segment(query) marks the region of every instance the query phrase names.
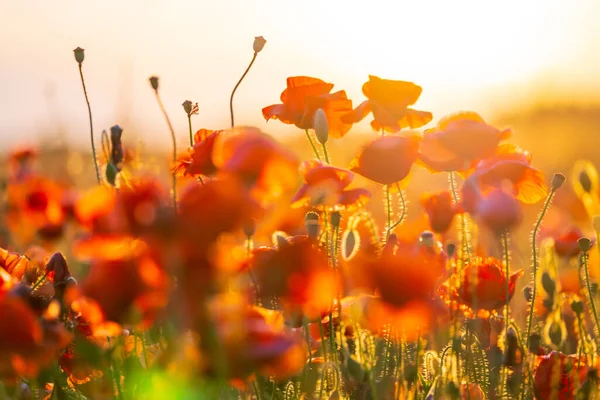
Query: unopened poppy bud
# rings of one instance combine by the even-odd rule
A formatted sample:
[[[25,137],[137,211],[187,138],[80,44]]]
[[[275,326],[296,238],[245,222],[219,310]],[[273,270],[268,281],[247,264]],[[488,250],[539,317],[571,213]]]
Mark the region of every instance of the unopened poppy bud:
[[[336,228],[340,226],[341,218],[341,213],[338,211],[336,211],[331,214],[331,219],[330,219],[332,226],[332,227]]]
[[[578,242],[581,252],[588,252],[591,247],[592,243],[590,239],[586,237],[581,237],[583,238],[578,239]]]
[[[547,272],[544,272],[542,276],[542,286],[546,292],[552,295],[553,295],[556,289],[556,285],[554,281]]]
[[[551,180],[552,189],[555,190],[559,189],[562,186],[566,179],[564,175],[561,173],[555,173],[554,175],[553,173],[552,182]]]
[[[533,289],[531,285],[526,285],[523,290],[524,296],[527,302],[531,302],[533,298]]]
[[[537,353],[541,345],[541,338],[540,334],[536,333],[532,333],[529,338],[529,343],[530,343],[529,347],[529,351],[534,354],[538,354]]]
[[[433,247],[435,243],[435,237],[432,231],[425,231],[423,232],[422,232],[419,238],[419,242],[423,245],[427,247]]]
[[[149,83],[150,81],[151,86],[155,91],[158,90],[159,84],[159,78],[155,76],[153,76],[149,78]]]
[[[243,224],[243,231],[247,238],[248,237],[249,238],[253,236],[256,230],[256,224],[254,220],[251,220]]]
[[[84,49],[77,47],[77,48],[73,50],[76,61],[80,64],[84,61],[85,54],[84,53]]]
[[[187,115],[190,115],[192,111],[192,109],[193,103],[189,100],[187,100],[182,103],[183,108]]]
[[[549,319],[549,320],[544,329],[545,333],[545,339],[548,345],[551,345],[558,348],[561,346],[566,338],[566,327],[564,321],[558,320]]]
[[[579,175],[579,180],[582,188],[586,193],[590,193],[592,188],[592,181],[589,175],[586,171],[582,171]]]
[[[456,251],[456,244],[452,243],[449,243],[446,247],[446,251],[449,258],[451,258],[455,255]]]
[[[122,134],[123,130],[119,125],[115,125],[110,128],[111,134],[111,136],[116,136],[120,137]]]
[[[327,117],[323,109],[318,109],[315,113],[313,125],[317,139],[321,144],[327,143],[328,139],[328,134],[329,130]]]
[[[305,228],[307,232],[307,235],[311,238],[317,238],[319,234],[319,217],[317,213],[313,212],[308,212],[305,217]]]
[[[579,315],[580,314],[583,312],[584,306],[583,302],[580,300],[574,300],[571,304],[571,308],[575,313]]]
[[[259,36],[254,38],[253,49],[255,53],[259,53],[263,49],[265,44],[266,44],[266,41],[263,36]]]

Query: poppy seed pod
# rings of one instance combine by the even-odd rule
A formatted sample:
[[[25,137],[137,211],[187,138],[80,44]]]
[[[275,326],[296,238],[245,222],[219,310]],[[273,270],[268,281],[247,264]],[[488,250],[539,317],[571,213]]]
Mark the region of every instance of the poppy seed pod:
[[[153,76],[149,78],[149,83],[150,81],[151,86],[155,91],[158,90],[159,84],[159,78],[155,76]]]
[[[189,115],[192,113],[192,109],[193,103],[189,100],[187,100],[183,102],[182,105],[187,115]]]
[[[565,182],[566,178],[562,173],[555,173],[554,175],[553,173],[552,182],[551,180],[552,189],[555,190],[559,189],[563,184]]]
[[[579,247],[582,252],[588,252],[591,247],[592,243],[590,239],[586,237],[583,237],[578,240]]]
[[[449,243],[446,247],[446,251],[449,258],[451,258],[455,255],[456,251],[456,244],[452,243]]]
[[[581,185],[581,186],[586,193],[590,193],[592,189],[592,181],[589,175],[586,171],[582,171],[579,176],[579,181]]]
[[[308,212],[305,217],[305,229],[306,227],[307,235],[311,238],[317,238],[319,234],[319,217],[317,213],[313,212]]]
[[[584,306],[583,302],[580,300],[574,300],[571,304],[571,308],[575,313],[579,315],[580,314],[583,312]]]
[[[266,40],[261,36],[259,36],[254,38],[253,49],[255,53],[259,53],[263,49],[265,44],[266,44]]]
[[[331,216],[330,220],[333,228],[338,227],[340,226],[341,218],[341,213],[338,211],[336,211],[331,214]]]
[[[317,139],[321,144],[325,144],[328,140],[329,132],[328,122],[326,114],[324,110],[320,108],[315,113],[313,125]]]
[[[548,294],[553,295],[556,290],[556,285],[554,281],[547,272],[544,272],[542,276],[542,280],[541,280],[543,288]]]
[[[77,48],[73,50],[76,61],[80,64],[84,61],[85,54],[84,53],[84,49],[77,47]]]

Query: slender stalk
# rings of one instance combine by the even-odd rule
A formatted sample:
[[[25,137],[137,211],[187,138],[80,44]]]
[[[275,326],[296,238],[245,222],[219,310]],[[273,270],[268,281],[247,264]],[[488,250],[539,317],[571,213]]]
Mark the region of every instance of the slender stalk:
[[[534,307],[537,291],[537,271],[538,267],[537,250],[537,235],[543,219],[548,209],[552,199],[555,193],[556,189],[552,189],[548,195],[545,202],[539,217],[534,227],[532,235],[532,257],[533,279],[533,290],[528,318],[526,334],[527,352],[529,349],[532,324],[534,312]]]
[[[509,325],[509,310],[510,294],[509,288],[510,266],[510,256],[508,240],[508,233],[505,229],[501,235],[503,251],[504,255],[505,271],[505,314],[506,312],[505,321],[505,335],[507,334]]]
[[[173,126],[172,125],[170,119],[159,94],[158,89],[154,89],[156,99],[159,106],[168,126],[171,135],[172,143],[172,152],[173,162],[177,162],[177,153],[176,138]],[[176,176],[173,172],[172,177],[172,188],[173,208],[177,209]]]
[[[79,63],[78,66],[83,89],[86,102],[88,110],[89,121],[90,127],[90,138],[91,142],[92,154],[94,162],[96,176],[98,184],[101,184],[99,168],[97,159],[95,146],[93,129],[92,114],[91,108],[88,96],[83,74],[82,69],[82,63]]]
[[[250,63],[245,71],[235,86],[231,94],[230,99],[230,107],[231,125],[232,129],[234,126],[234,121],[233,102],[234,94],[245,77],[248,73],[252,66],[256,58],[258,53],[254,52],[252,59]]]
[[[400,216],[397,221],[391,224],[388,221],[388,226],[386,237],[386,242],[389,237],[394,229],[403,222],[406,216],[406,201],[404,197],[403,193],[398,183],[396,181],[396,186],[399,194],[402,207],[402,211]],[[389,201],[389,186],[388,188],[387,195]],[[388,215],[389,220],[391,221],[391,216]],[[388,201],[388,210],[390,206]],[[390,211],[387,212],[390,214]]]
[[[192,146],[193,148],[194,143],[192,129],[191,114],[189,114],[187,115],[188,119],[189,137],[190,141],[190,146]]]
[[[322,146],[325,159],[328,164],[331,164],[329,158],[327,148],[325,143],[322,143]]]
[[[312,139],[308,130],[307,128],[305,131],[305,133],[307,138],[312,148],[315,155],[320,162],[321,160],[321,158],[315,145]]]
[[[465,213],[461,213],[461,253],[461,264],[465,264],[465,260],[469,260],[471,257],[471,252],[466,218]],[[460,200],[456,183],[454,172],[449,172],[449,178],[451,191],[454,203],[458,204]]]
[[[591,289],[591,286],[589,278],[589,268],[588,261],[589,255],[587,251],[585,252],[581,252],[581,259],[582,267],[584,268],[586,281],[586,286],[588,291],[590,303],[590,307],[591,307],[597,332],[597,334],[600,334],[600,322],[598,318],[597,310],[596,309],[594,295]]]

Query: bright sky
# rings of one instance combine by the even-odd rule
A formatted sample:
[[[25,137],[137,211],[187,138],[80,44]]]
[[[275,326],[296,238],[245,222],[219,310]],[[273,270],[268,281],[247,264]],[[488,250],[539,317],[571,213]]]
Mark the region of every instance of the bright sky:
[[[486,115],[515,106],[520,102],[567,91],[580,93],[584,100],[598,89],[600,30],[600,2],[596,0],[373,0],[367,1],[341,0],[213,0],[102,0],[34,0],[22,1],[0,0],[0,144],[3,148],[62,130],[79,146],[88,142],[87,113],[72,49],[81,45],[86,51],[84,69],[97,133],[117,123],[132,135],[141,135],[148,144],[167,143],[168,134],[146,78],[152,75],[160,75],[162,96],[180,137],[187,136],[187,122],[181,104],[186,98],[199,103],[200,115],[194,117],[194,128],[226,128],[229,123],[228,99],[232,88],[252,57],[253,37],[263,35],[268,42],[235,97],[236,123],[256,125],[272,134],[294,130],[275,121],[265,124],[260,108],[278,102],[287,76],[302,75],[315,76],[335,84],[335,90],[345,89],[357,106],[364,98],[360,90],[369,73],[392,79],[411,80],[425,88],[417,108],[434,111],[434,119],[458,109],[473,109]]]

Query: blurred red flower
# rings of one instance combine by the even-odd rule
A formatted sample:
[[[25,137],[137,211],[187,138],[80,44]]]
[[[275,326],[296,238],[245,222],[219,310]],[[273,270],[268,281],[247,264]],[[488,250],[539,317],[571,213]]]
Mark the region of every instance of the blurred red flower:
[[[420,202],[427,214],[431,228],[435,233],[445,233],[451,226],[454,218],[457,213],[457,208],[453,202],[452,196],[449,191],[442,191],[442,192],[423,194],[420,199]]]
[[[211,177],[217,173],[217,168],[214,164],[212,158],[215,139],[225,131],[219,130],[215,130],[201,129],[195,133],[193,146],[188,149],[188,153],[181,155],[172,167],[172,172],[179,176],[198,176],[202,175]]]
[[[580,359],[575,355],[566,355],[560,352],[552,351],[549,355],[537,356],[534,373],[534,382],[537,399],[545,399],[556,398],[560,400],[574,400],[578,391],[582,384],[587,379],[588,367],[585,359]]]

